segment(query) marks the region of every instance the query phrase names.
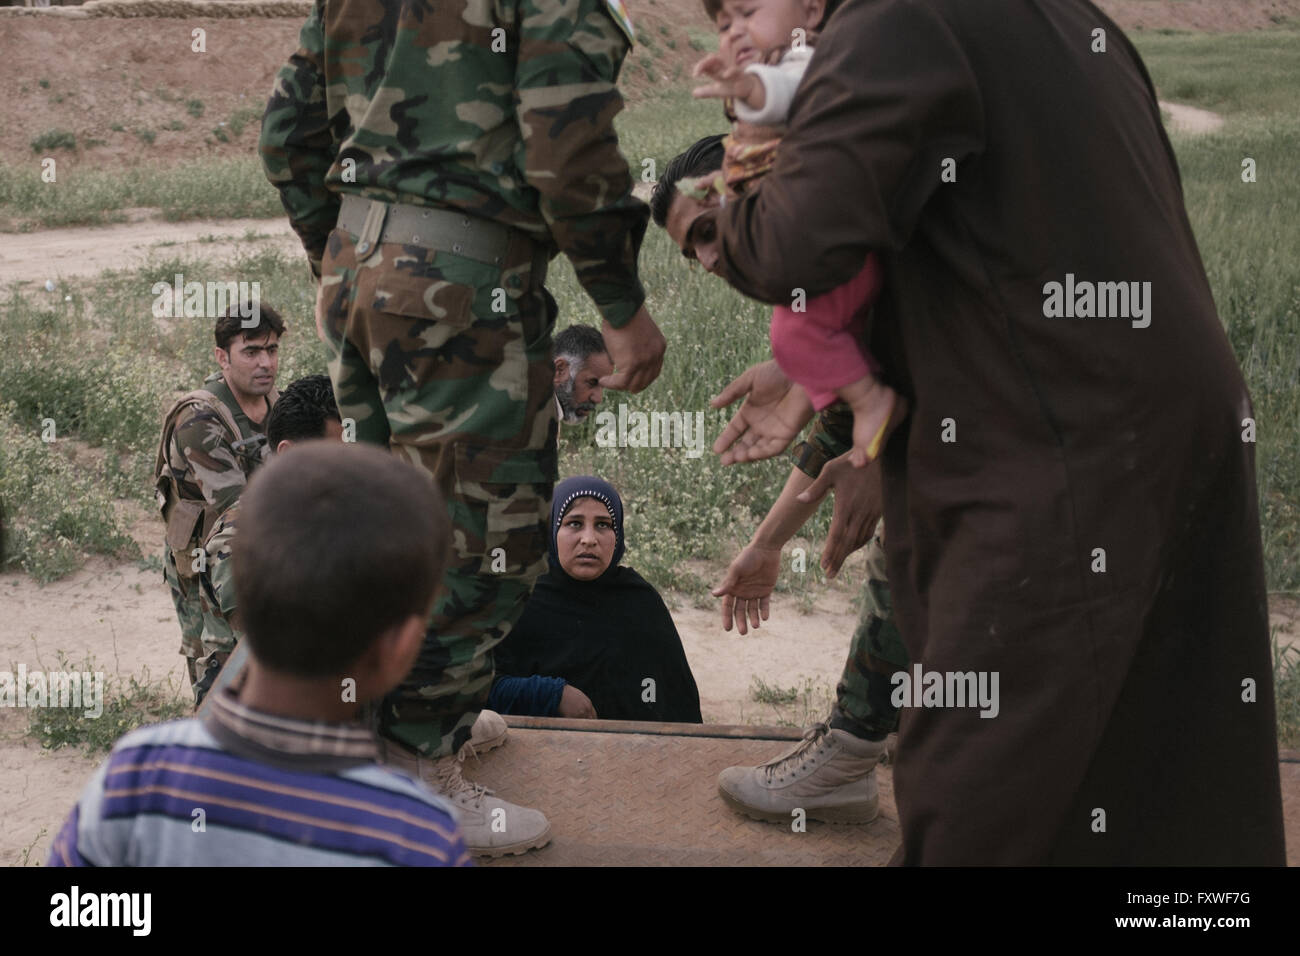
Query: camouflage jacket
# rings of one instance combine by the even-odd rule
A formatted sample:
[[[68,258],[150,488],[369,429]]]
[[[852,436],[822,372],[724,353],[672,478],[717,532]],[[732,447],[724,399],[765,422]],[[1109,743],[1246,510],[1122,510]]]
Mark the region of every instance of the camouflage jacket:
[[[231,393],[219,371],[206,378],[202,387],[215,394],[232,413],[241,433],[240,440],[249,444],[237,450],[232,444],[229,432],[217,413],[198,404],[188,406],[179,412],[167,451],[167,460],[181,499],[206,502],[205,511],[215,516],[225,511],[238,499],[249,475],[268,458],[269,452],[262,429],[251,422]]]
[[[626,324],[645,300],[636,265],[650,211],[632,192],[632,176],[619,148],[613,120],[624,104],[615,84],[634,33],[619,0],[416,0],[400,4],[371,0],[318,0],[300,34],[300,49],[278,73],[264,119],[260,143],[261,159],[318,276],[327,238],[336,222],[340,192],[355,193],[377,200],[452,208],[517,227],[564,253],[604,319],[616,328]]]
[[[243,635],[233,622],[236,605],[230,546],[235,533],[239,506],[238,500],[221,515],[204,545],[205,554],[204,569],[199,576],[199,594],[203,620],[202,640],[205,656],[215,652],[230,653]]]

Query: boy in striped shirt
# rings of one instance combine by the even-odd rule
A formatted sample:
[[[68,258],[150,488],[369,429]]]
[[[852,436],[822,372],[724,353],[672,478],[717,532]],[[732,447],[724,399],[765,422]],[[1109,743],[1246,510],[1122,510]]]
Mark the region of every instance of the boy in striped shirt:
[[[122,738],[92,779],[52,846],[48,863],[53,866],[358,865],[470,865],[451,806],[417,781],[378,764],[375,740],[361,718],[361,704],[380,698],[406,675],[420,650],[435,590],[446,564],[449,535],[446,507],[426,478],[409,465],[373,447],[320,441],[303,443],[277,456],[254,477],[242,499],[240,533],[232,544],[235,581],[250,653],[246,678],[237,691],[218,691],[201,716],[140,729]]]

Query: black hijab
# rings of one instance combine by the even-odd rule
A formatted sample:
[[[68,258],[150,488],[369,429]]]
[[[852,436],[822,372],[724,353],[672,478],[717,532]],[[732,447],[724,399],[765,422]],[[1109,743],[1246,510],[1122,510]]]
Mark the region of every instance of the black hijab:
[[[520,619],[495,652],[498,673],[517,676],[559,676],[587,695],[601,719],[702,722],[697,688],[673,621],[657,591],[632,569],[618,565],[625,549],[622,501],[613,487],[599,478],[583,476],[566,479],[555,488],[552,505],[548,572],[540,577]],[[582,581],[573,578],[560,566],[556,538],[562,520],[575,501],[590,496],[605,505],[613,521],[617,544],[609,567],[597,579]]]

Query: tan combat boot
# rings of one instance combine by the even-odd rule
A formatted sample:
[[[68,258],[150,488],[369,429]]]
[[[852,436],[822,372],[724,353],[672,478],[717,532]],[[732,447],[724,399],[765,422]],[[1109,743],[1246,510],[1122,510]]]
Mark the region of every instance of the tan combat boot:
[[[429,759],[389,740],[383,740],[384,762],[426,782],[430,788],[455,806],[460,831],[469,853],[475,856],[495,857],[520,854],[546,845],[550,840],[549,822],[541,812],[509,803],[494,796],[493,791],[464,779],[461,766],[470,748],[464,746],[458,755]]]
[[[462,747],[462,755],[476,755],[488,752],[505,743],[508,731],[507,724],[501,716],[494,711],[483,709],[479,714],[472,726],[470,739]]]
[[[719,774],[719,793],[732,808],[755,819],[790,824],[795,810],[802,809],[809,819],[830,823],[870,823],[878,814],[878,795],[875,767],[885,752],[885,741],[874,742],[859,738],[846,731],[830,728],[828,723],[820,723],[806,730],[803,740],[790,750],[757,767],[730,767]]]

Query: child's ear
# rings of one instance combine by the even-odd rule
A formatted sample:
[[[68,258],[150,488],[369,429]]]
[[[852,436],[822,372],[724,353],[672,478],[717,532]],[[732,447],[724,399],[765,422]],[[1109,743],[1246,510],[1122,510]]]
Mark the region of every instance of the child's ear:
[[[810,30],[815,30],[820,23],[826,9],[826,0],[805,0],[805,8],[806,21]]]
[[[426,634],[427,617],[411,614],[399,628],[394,644],[394,652],[398,663],[395,683],[399,683],[408,675],[418,656]]]
[[[372,646],[375,678],[381,686],[375,689],[378,696],[386,693],[401,682],[411,670],[418,656],[426,631],[425,618],[412,614],[402,622],[385,632]]]

